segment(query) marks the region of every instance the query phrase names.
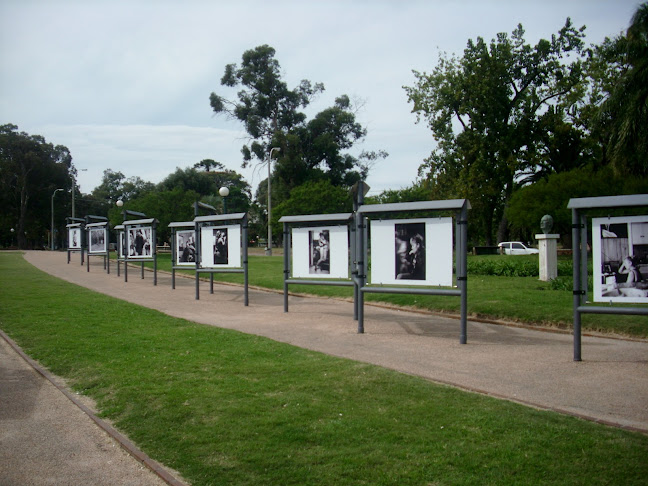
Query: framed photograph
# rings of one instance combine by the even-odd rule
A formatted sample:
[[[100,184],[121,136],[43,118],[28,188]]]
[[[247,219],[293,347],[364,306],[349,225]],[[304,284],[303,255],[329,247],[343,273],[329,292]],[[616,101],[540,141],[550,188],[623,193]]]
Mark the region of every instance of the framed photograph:
[[[125,250],[126,246],[125,237],[125,231],[121,230],[120,230],[118,234],[118,246],[119,258],[123,259],[124,257],[125,259]]]
[[[325,227],[292,228],[292,277],[297,278],[326,278],[345,279],[349,278],[349,243],[347,226],[329,226]]]
[[[594,272],[594,302],[605,302],[648,303],[648,216],[632,216],[627,217],[593,218],[592,223],[592,241]]]
[[[452,286],[453,264],[453,222],[451,217],[439,218],[371,221],[371,284],[442,286]]]
[[[176,231],[176,265],[181,266],[194,266],[196,262],[196,252],[195,229],[185,230]]]
[[[152,226],[138,226],[132,227],[128,226],[127,229],[126,241],[127,245],[127,258],[134,258],[141,259],[153,258],[153,247],[154,243],[152,239]]]
[[[89,244],[88,246],[90,254],[95,253],[106,253],[107,243],[107,229],[104,225],[100,227],[92,227],[88,229]]]
[[[68,229],[68,249],[81,249],[81,231],[80,227],[73,227]]]
[[[206,268],[230,267],[237,268],[242,267],[241,258],[241,232],[240,225],[230,225],[226,226],[202,226],[200,237],[201,267]]]

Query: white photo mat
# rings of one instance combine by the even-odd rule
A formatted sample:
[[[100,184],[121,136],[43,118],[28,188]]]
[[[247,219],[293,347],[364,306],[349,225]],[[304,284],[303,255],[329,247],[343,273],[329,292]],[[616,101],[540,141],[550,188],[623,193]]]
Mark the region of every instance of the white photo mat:
[[[88,250],[90,254],[99,253],[106,253],[107,228],[104,226],[100,227],[94,227],[88,228]]]
[[[371,261],[370,280],[372,284],[391,285],[430,286],[453,286],[453,220],[451,216],[441,218],[429,218],[370,221]]]
[[[196,249],[195,246],[195,229],[186,230],[176,230],[175,235],[176,240],[175,245],[175,249],[176,253],[175,258],[175,264],[178,266],[195,266]]]
[[[292,278],[318,278],[345,279],[349,278],[349,259],[348,254],[349,250],[348,231],[347,226],[323,226],[319,227],[312,227],[292,228]],[[327,252],[325,265],[318,265],[319,261],[324,259],[324,252]],[[327,246],[325,250],[319,249],[323,246]],[[328,241],[325,241],[326,235],[328,235]]]
[[[592,246],[593,256],[594,302],[648,303],[648,216],[637,216],[600,218],[592,218]]]
[[[80,227],[74,227],[68,229],[68,249],[81,249],[81,231]]]
[[[206,268],[238,268],[242,267],[241,256],[241,230],[240,225],[228,225],[224,226],[205,226],[201,227],[200,242],[200,249],[201,267]],[[223,244],[222,238],[226,238],[226,245],[224,249],[219,249]],[[219,260],[217,252],[224,253]]]

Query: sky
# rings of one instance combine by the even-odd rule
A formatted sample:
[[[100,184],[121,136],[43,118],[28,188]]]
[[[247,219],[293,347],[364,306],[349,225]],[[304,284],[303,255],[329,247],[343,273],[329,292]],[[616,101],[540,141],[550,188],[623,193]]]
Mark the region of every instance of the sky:
[[[403,86],[415,86],[413,71],[432,72],[442,53],[461,55],[469,39],[481,37],[490,42],[499,32],[511,33],[519,23],[524,27],[529,45],[558,32],[569,16],[576,27],[586,25],[586,43],[594,45],[624,32],[640,2],[624,0],[455,0],[310,0],[253,1],[249,0],[0,0],[0,124],[11,123],[30,135],[42,135],[50,143],[66,146],[71,152],[81,192],[89,193],[100,183],[106,168],[156,184],[178,168],[187,168],[204,159],[213,159],[242,174],[254,190],[267,175],[267,166],[257,165],[242,170],[241,147],[248,141],[242,123],[213,113],[208,100],[212,91],[235,101],[237,89],[220,86],[226,64],[240,64],[243,52],[266,43],[274,48],[287,86],[294,89],[302,79],[323,83],[326,89],[307,109],[309,117],[334,103],[335,98],[345,93],[362,106],[356,117],[369,133],[352,151],[355,156],[363,150],[385,150],[390,156],[374,166],[367,180],[373,194],[409,186],[416,180],[419,167],[436,145],[430,131],[423,122],[417,124]]]

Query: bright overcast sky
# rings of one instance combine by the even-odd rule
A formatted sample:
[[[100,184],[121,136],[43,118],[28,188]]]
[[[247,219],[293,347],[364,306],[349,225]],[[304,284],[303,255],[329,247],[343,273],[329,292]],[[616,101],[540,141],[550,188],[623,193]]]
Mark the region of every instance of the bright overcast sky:
[[[469,38],[484,37],[488,42],[499,32],[511,33],[519,22],[525,27],[527,43],[535,44],[539,38],[548,38],[562,27],[569,16],[577,28],[585,24],[588,45],[624,32],[639,2],[624,0],[481,0],[365,1],[131,0],[0,0],[0,124],[13,123],[26,133],[44,136],[48,142],[69,147],[82,191],[87,193],[100,183],[105,168],[158,183],[178,167],[185,168],[209,157],[243,174],[254,190],[267,173],[262,168],[242,170],[240,149],[246,138],[241,123],[213,114],[208,99],[212,91],[234,100],[236,91],[219,85],[226,63],[240,63],[242,52],[265,43],[273,47],[289,88],[295,87],[301,79],[324,83],[326,90],[312,106],[317,111],[332,104],[341,93],[365,101],[357,120],[368,128],[368,136],[356,150],[386,150],[390,156],[375,166],[367,181],[373,193],[406,187],[416,179],[418,167],[435,146],[429,130],[422,124],[417,125],[402,86],[415,84],[412,70],[431,71],[437,64],[439,51],[461,55]]]

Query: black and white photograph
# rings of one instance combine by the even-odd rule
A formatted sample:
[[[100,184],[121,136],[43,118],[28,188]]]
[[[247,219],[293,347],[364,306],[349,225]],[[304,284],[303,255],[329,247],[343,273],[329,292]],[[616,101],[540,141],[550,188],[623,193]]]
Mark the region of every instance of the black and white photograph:
[[[309,274],[330,274],[330,264],[331,260],[330,247],[330,230],[312,231],[309,231],[309,252],[310,256],[309,267]]]
[[[81,231],[79,227],[75,227],[73,228],[69,228],[68,233],[68,249],[81,249]]]
[[[292,228],[292,277],[299,278],[345,279],[349,278],[349,245],[348,226],[342,226],[310,227]]]
[[[453,222],[451,217],[434,218],[379,220],[370,220],[370,283],[375,284],[438,286],[453,286]]]
[[[196,251],[195,230],[190,230],[176,231],[176,264],[181,265],[195,265],[196,259]]]
[[[124,259],[126,254],[125,250],[126,246],[125,237],[125,233],[122,229],[118,234],[119,250],[119,257]]]
[[[200,231],[200,266],[203,268],[215,268],[219,267],[238,268],[242,267],[241,250],[241,230],[240,225],[230,225],[226,226],[203,226]]]
[[[149,225],[145,227],[128,228],[128,258],[152,258],[153,255],[152,250],[152,229]]]
[[[228,265],[228,232],[227,228],[219,228],[213,230],[213,263],[216,265]]]
[[[395,224],[395,278],[398,280],[426,280],[425,245],[425,223],[419,222],[415,223]]]
[[[594,267],[594,301],[607,302],[648,303],[648,216],[595,218],[592,220]]]
[[[106,229],[104,225],[103,227],[89,228],[89,253],[106,253]]]

